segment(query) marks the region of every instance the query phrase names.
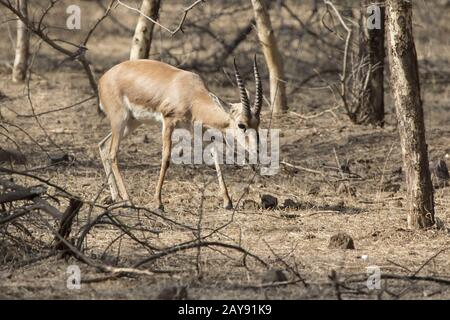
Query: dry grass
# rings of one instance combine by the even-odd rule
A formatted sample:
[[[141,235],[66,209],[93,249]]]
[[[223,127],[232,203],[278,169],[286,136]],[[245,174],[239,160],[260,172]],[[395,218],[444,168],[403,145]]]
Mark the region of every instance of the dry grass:
[[[306,289],[302,284],[259,290],[235,286],[259,283],[264,269],[252,261],[250,270],[243,267],[240,255],[230,251],[202,249],[201,259],[202,279],[196,277],[196,250],[187,251],[158,261],[152,268],[174,272],[150,277],[125,278],[82,285],[82,290],[66,290],[66,266],[75,263],[53,257],[18,267],[12,262],[0,265],[0,297],[17,298],[57,298],[154,299],[162,286],[172,283],[188,284],[190,298],[241,298],[261,299],[333,298],[337,296],[328,277],[333,269],[343,277],[351,275],[365,275],[367,265],[378,265],[383,273],[411,274],[441,248],[450,247],[449,232],[441,230],[415,231],[406,229],[406,208],[403,178],[391,173],[401,165],[400,147],[388,98],[388,125],[383,129],[354,126],[342,114],[342,110],[336,111],[338,120],[330,113],[308,120],[302,120],[293,113],[273,121],[272,127],[281,129],[282,158],[286,161],[324,172],[324,177],[303,171],[282,167],[278,175],[257,177],[244,198],[258,201],[261,194],[272,194],[282,203],[287,197],[303,204],[300,210],[237,210],[232,223],[214,236],[215,240],[240,244],[275,267],[285,268],[279,257],[291,264],[297,263],[301,274],[311,286]],[[109,131],[109,123],[96,115],[96,105],[90,102],[65,112],[53,113],[39,117],[45,129],[61,150],[74,156],[75,160],[71,165],[48,167],[33,172],[92,202],[100,191],[100,200],[109,195],[103,188],[104,176],[97,150],[97,144]],[[450,153],[449,71],[444,69],[449,63],[448,42],[444,41],[427,25],[426,20],[444,28],[445,22],[438,19],[438,9],[420,7],[417,13],[417,44],[422,76],[428,141],[431,161]],[[213,168],[202,166],[172,166],[169,170],[163,192],[167,216],[180,223],[197,226],[204,184],[211,181],[204,191],[203,232],[214,229],[230,220],[231,213],[222,209]],[[44,46],[36,58],[31,86],[32,97],[37,113],[69,105],[90,95],[88,84],[74,64],[68,64],[58,69],[53,68],[62,58]],[[151,207],[160,158],[160,127],[141,127],[121,145],[120,165],[135,206]],[[23,86],[11,84],[7,68],[0,73],[1,91],[9,98],[0,102],[1,111],[6,120],[23,128],[50,153],[62,151],[49,142],[33,118],[18,117],[15,113],[27,114],[31,113]],[[124,31],[112,33],[113,23],[105,22],[90,45],[90,57],[97,69],[102,71],[128,57],[129,35]],[[383,294],[382,298],[395,298],[400,292],[404,298],[450,298],[450,287],[430,282],[416,282],[385,280],[384,284],[390,291]],[[126,223],[132,225],[138,222],[148,227],[160,226],[163,232],[157,237],[143,233],[138,236],[151,239],[152,244],[165,246],[196,238],[192,232],[167,226],[162,221],[152,222],[141,216],[124,212],[121,217]],[[290,97],[292,111],[303,113],[316,112],[333,107],[333,98],[328,91],[305,87]],[[149,253],[125,237],[109,248],[103,258],[105,262],[131,264]],[[48,162],[46,154],[22,132],[11,128],[11,133],[28,159],[27,168],[47,167]],[[108,244],[120,234],[109,226],[96,229],[88,238],[87,255],[99,258]],[[250,168],[226,166],[225,174],[234,202],[240,197],[252,174]],[[349,159],[351,171],[361,177],[349,180],[356,196],[336,192],[340,183],[333,148],[341,161]],[[425,266],[418,275],[450,277],[450,251],[445,251]],[[450,188],[436,190],[436,215],[450,227],[449,197]],[[356,250],[328,249],[329,236],[341,231],[349,233],[355,241]],[[195,33],[168,39],[162,33],[162,42],[158,41],[154,53],[167,50],[196,38]],[[206,75],[214,92],[233,97],[234,91],[227,83],[225,75]],[[301,65],[314,61],[312,53],[317,45],[313,38],[304,37],[305,57]],[[1,41],[0,59],[10,62],[13,52],[9,41]],[[134,19],[130,13],[119,8],[120,20],[131,28]],[[83,280],[100,276],[95,270],[81,264]],[[83,8],[98,16],[102,13],[94,4],[82,2]],[[188,54],[186,46],[180,46],[179,55],[187,61],[198,58]],[[86,206],[75,224],[75,230],[88,219]],[[399,191],[382,191],[388,181],[401,186]],[[376,297],[376,291],[368,295],[346,294],[346,298]],[[9,142],[0,137],[1,147],[13,147]],[[286,55],[295,56],[290,47],[284,44]],[[31,180],[16,178],[17,183],[32,184]],[[166,18],[174,7],[169,5],[164,8]],[[44,239],[49,235],[36,233],[35,237]],[[240,54],[251,49],[250,45],[240,49]],[[150,138],[150,143],[143,143],[145,134]],[[264,128],[268,125],[266,110]]]

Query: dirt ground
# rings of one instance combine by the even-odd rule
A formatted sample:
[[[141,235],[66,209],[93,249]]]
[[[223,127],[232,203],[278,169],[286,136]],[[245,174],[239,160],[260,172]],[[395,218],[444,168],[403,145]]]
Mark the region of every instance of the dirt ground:
[[[287,61],[290,112],[272,121],[271,127],[280,129],[281,161],[321,172],[315,173],[281,164],[279,173],[273,176],[258,176],[250,183],[253,173],[250,167],[224,166],[224,173],[234,204],[242,199],[235,213],[222,209],[214,168],[201,165],[171,165],[163,189],[165,216],[181,224],[196,227],[200,221],[203,235],[228,222],[227,226],[214,234],[209,240],[239,245],[268,263],[270,267],[285,270],[288,282],[296,279],[294,268],[306,281],[258,289],[266,269],[248,256],[248,266],[243,265],[241,253],[220,247],[187,250],[162,258],[148,266],[154,275],[129,276],[106,280],[103,273],[72,258],[63,259],[56,255],[43,258],[51,252],[37,244],[52,239],[36,217],[28,216],[35,225],[29,247],[0,243],[0,298],[111,299],[155,299],[164,287],[173,285],[186,286],[189,299],[325,299],[330,298],[363,299],[450,299],[450,286],[432,279],[450,279],[450,186],[435,190],[436,215],[447,227],[423,231],[408,230],[402,160],[393,107],[388,93],[386,99],[387,123],[383,129],[353,125],[341,109],[318,114],[335,106],[334,96],[319,78],[297,87],[316,67],[320,70],[339,63],[338,57],[329,57],[312,36],[291,37],[298,25],[286,15],[274,15],[276,29],[282,22],[286,27],[280,30],[280,45]],[[12,168],[44,178],[89,202],[102,202],[110,193],[104,188],[105,176],[96,145],[109,131],[109,122],[97,114],[95,100],[61,111],[30,118],[31,112],[40,113],[71,105],[90,96],[92,91],[77,63],[69,61],[59,65],[65,58],[33,37],[33,52],[39,51],[34,58],[29,96],[26,84],[11,84],[9,66],[15,55],[11,40],[15,25],[11,22],[0,24],[0,110],[6,126],[17,145],[0,135],[1,148],[21,150],[27,159],[26,165],[14,164]],[[415,11],[415,29],[427,131],[429,158],[434,162],[450,154],[450,65],[448,7],[427,1],[419,1]],[[119,160],[126,184],[135,205],[150,210],[161,158],[161,127],[142,126],[122,143]],[[107,19],[98,29],[88,45],[90,59],[98,76],[114,65],[128,58],[131,32],[137,15],[120,6],[114,14],[121,24]],[[115,266],[131,266],[151,252],[109,225],[93,229],[86,240],[85,253],[94,260]],[[193,27],[171,38],[157,27],[151,57],[175,64],[176,59],[180,65],[202,60],[217,49],[217,45],[201,39]],[[191,230],[126,210],[119,210],[116,215],[128,225],[159,229],[160,234],[136,230],[138,237],[158,247],[167,247],[197,237]],[[208,72],[199,71],[212,91],[230,102],[238,97],[223,71]],[[368,290],[366,285],[368,266],[379,266],[382,275],[406,276],[414,274],[429,280],[383,279],[381,290]],[[266,210],[252,207],[248,199],[259,203],[263,193],[277,197],[281,208],[286,199],[297,201],[298,208]],[[83,26],[91,26],[103,11],[94,1],[79,1],[82,10]],[[83,284],[80,290],[69,290],[66,285],[68,265],[79,264],[82,281],[97,279]],[[344,231],[354,239],[355,250],[332,249],[328,247],[330,237]],[[71,232],[76,235],[85,222],[103,212],[101,208],[84,205]],[[175,26],[182,1],[171,1],[162,8],[161,20]],[[66,0],[47,18],[50,25],[64,27]],[[219,14],[220,9],[207,5],[190,17],[198,24],[205,23],[206,17]],[[255,34],[251,33],[247,42],[235,52],[242,62],[255,50]],[[48,154],[66,153],[73,157],[69,164],[49,166]],[[53,33],[75,42],[81,40],[86,28],[76,32],[54,28]],[[252,14],[248,6],[236,15],[232,31],[245,24]],[[341,177],[335,157],[342,163],[348,161],[351,174]],[[307,6],[289,2],[300,16],[308,17]],[[225,27],[225,20],[218,18],[209,24],[219,33]],[[38,184],[35,180],[14,175],[14,181],[26,185]],[[262,127],[269,127],[269,112],[264,105]],[[349,189],[342,191],[343,180],[348,181]],[[5,21],[8,16],[2,11],[0,20]],[[68,203],[64,201],[59,206],[63,211]],[[344,283],[337,293],[336,282]],[[231,58],[224,67],[230,71]]]

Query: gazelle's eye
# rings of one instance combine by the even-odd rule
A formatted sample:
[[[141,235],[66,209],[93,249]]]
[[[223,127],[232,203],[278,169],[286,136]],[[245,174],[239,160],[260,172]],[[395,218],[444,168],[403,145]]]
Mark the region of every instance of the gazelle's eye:
[[[244,124],[240,123],[239,125],[238,123],[238,128],[241,129],[245,132],[246,130],[246,126]]]

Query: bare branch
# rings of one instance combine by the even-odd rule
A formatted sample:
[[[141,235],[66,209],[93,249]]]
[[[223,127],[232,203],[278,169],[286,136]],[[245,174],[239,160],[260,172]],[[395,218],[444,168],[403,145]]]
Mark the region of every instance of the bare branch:
[[[171,34],[172,36],[176,34],[176,33],[180,31],[183,32],[183,27],[189,12],[193,9],[199,4],[204,2],[207,0],[197,0],[189,6],[183,9],[183,14],[181,19],[177,27],[173,30],[170,29],[166,27],[154,19],[146,15],[140,10],[136,8],[130,6],[124,3],[120,0],[117,0],[118,4],[119,4],[133,11],[137,12],[156,25],[160,27]]]

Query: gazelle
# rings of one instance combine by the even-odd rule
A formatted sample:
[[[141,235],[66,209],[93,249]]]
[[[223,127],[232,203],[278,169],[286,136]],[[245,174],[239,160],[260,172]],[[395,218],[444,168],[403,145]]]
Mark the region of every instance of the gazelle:
[[[111,133],[104,138],[99,144],[101,158],[107,177],[113,201],[117,201],[119,197],[125,201],[129,201],[129,196],[119,170],[117,156],[121,140],[127,136],[142,123],[149,123],[158,120],[162,122],[162,159],[160,172],[155,194],[155,203],[157,208],[163,209],[161,197],[161,192],[166,172],[169,166],[172,144],[172,134],[175,128],[180,127],[192,126],[194,122],[200,121],[205,128],[214,128],[223,132],[228,129],[245,132],[249,128],[258,131],[262,101],[262,87],[255,56],[253,68],[256,86],[254,103],[252,107],[243,81],[234,62],[234,68],[240,96],[240,103],[231,104],[227,107],[223,106],[212,98],[200,76],[194,73],[179,69],[161,62],[149,60],[136,60],[123,62],[115,66],[105,73],[99,81],[99,107],[105,113],[111,124]],[[232,210],[232,203],[226,187],[216,153],[214,160],[224,207]]]

